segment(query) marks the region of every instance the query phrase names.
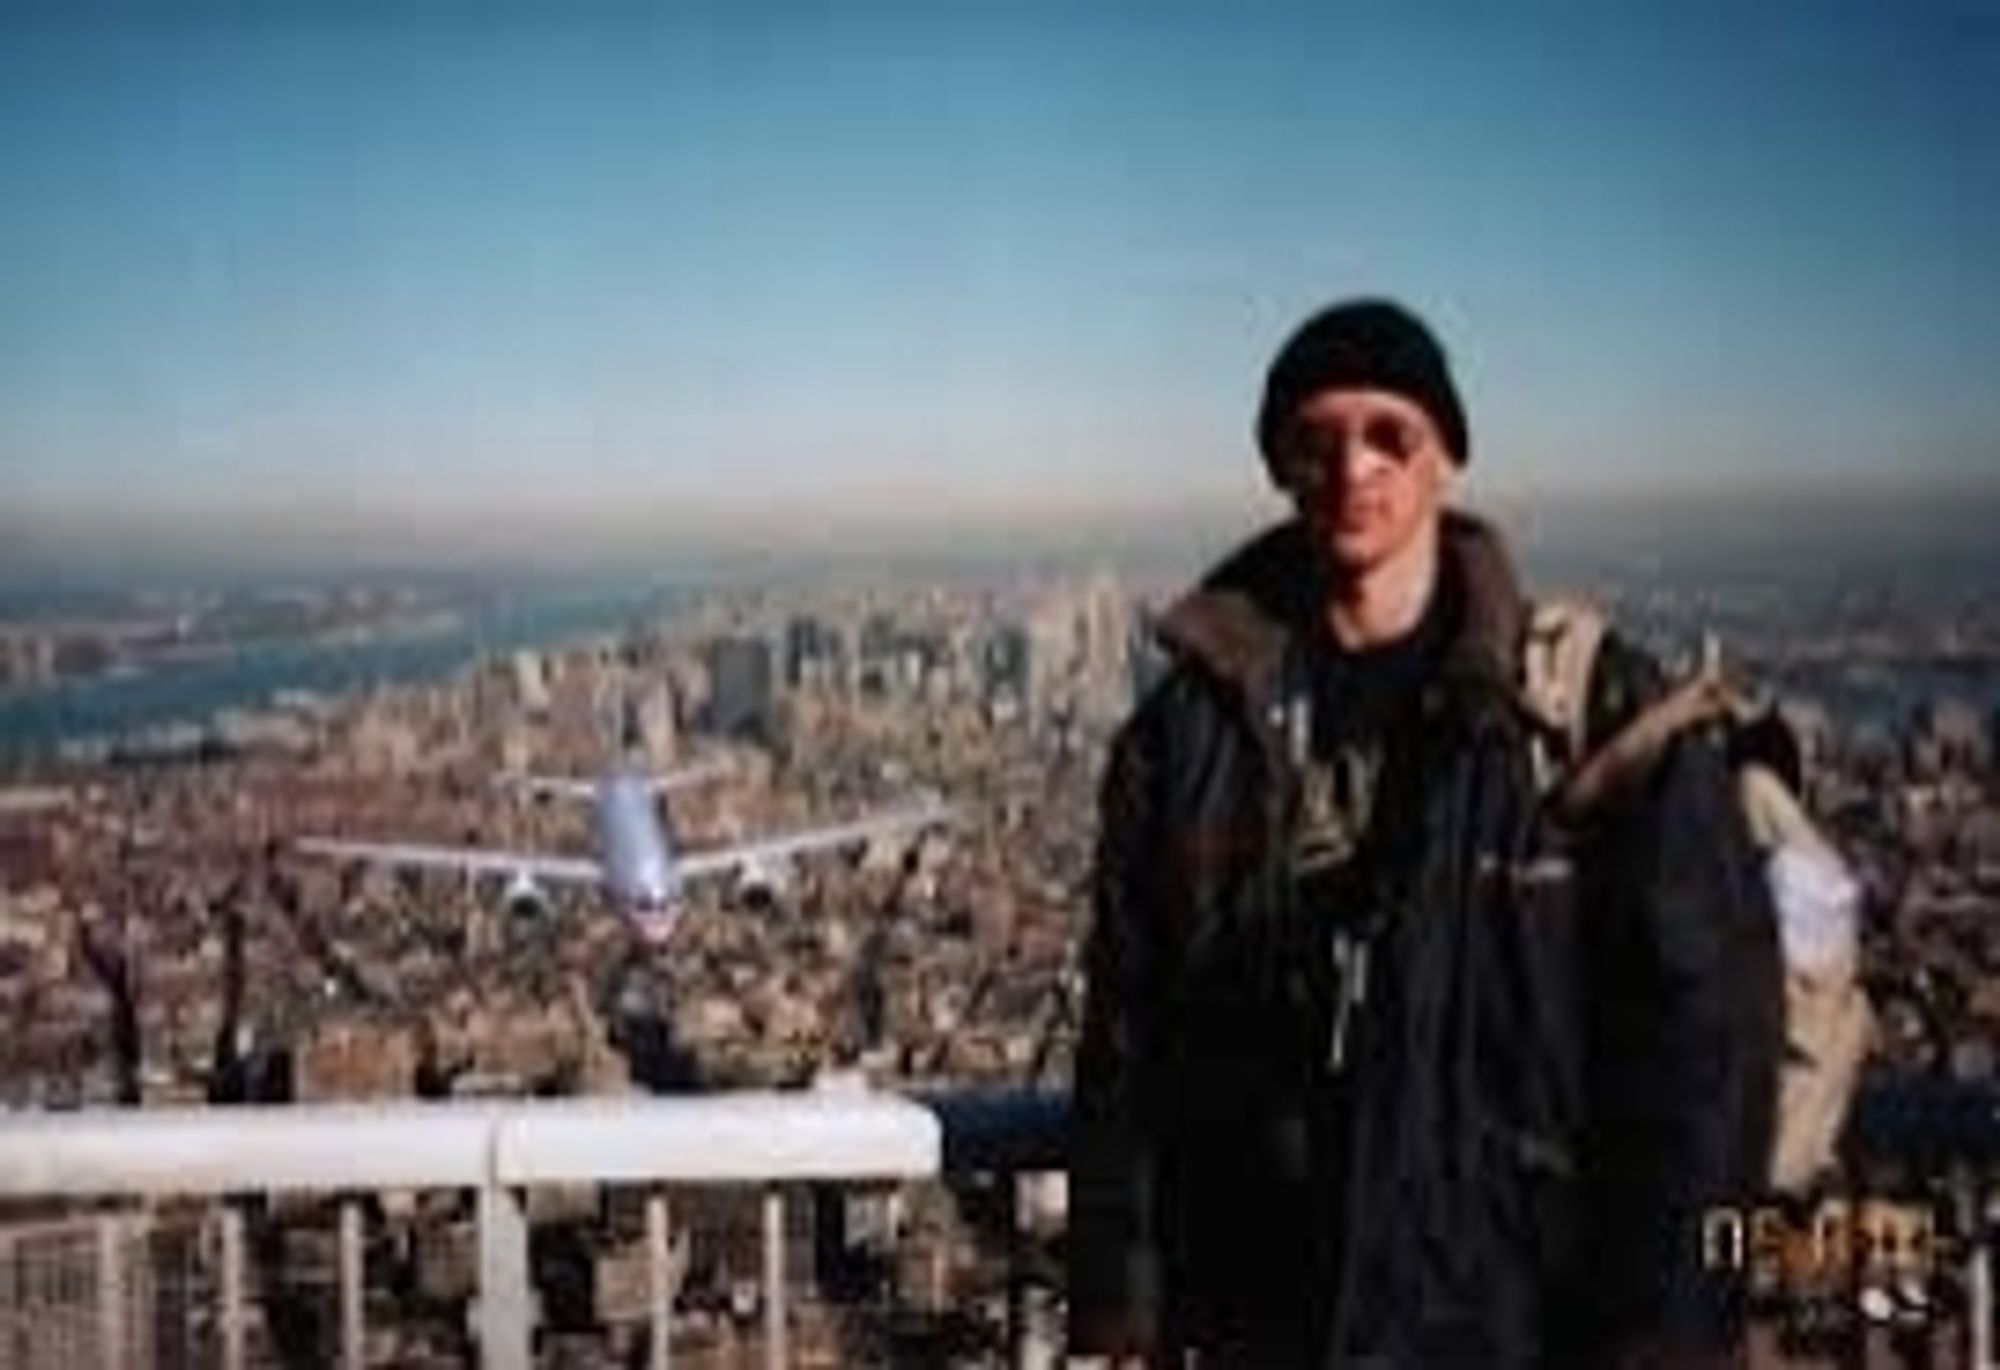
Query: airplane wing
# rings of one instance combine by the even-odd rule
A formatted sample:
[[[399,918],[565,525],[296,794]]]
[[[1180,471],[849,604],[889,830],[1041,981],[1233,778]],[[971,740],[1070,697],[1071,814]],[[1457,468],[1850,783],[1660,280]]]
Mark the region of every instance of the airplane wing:
[[[536,799],[560,798],[587,801],[595,798],[602,782],[597,779],[516,774],[502,777],[501,784],[522,790]],[[643,783],[656,796],[687,788],[726,776],[730,771],[728,764],[719,760],[691,765],[644,778]]]
[[[651,777],[648,782],[649,787],[656,796],[726,777],[732,769],[728,763],[721,761],[710,761],[679,768]]]
[[[512,852],[500,849],[442,847],[417,844],[361,842],[336,839],[304,838],[294,843],[297,850],[308,854],[403,867],[457,870],[471,875],[511,877],[521,875],[552,883],[596,884],[604,878],[601,866],[595,860]]]
[[[559,798],[581,800],[588,800],[594,797],[598,782],[585,779],[514,774],[500,777],[497,783],[505,787],[518,789],[537,799]]]
[[[693,879],[729,873],[747,864],[786,858],[808,851],[851,844],[891,832],[926,827],[946,822],[953,816],[951,808],[937,803],[887,811],[857,820],[821,828],[803,830],[707,851],[682,854],[677,863],[682,878]]]

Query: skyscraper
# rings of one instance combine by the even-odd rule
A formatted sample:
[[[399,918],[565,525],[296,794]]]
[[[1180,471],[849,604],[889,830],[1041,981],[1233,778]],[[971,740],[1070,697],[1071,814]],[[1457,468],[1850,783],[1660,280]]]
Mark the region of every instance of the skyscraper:
[[[769,644],[761,638],[735,637],[714,640],[708,651],[711,688],[706,719],[711,730],[725,736],[766,740],[770,734],[773,680],[772,653]]]

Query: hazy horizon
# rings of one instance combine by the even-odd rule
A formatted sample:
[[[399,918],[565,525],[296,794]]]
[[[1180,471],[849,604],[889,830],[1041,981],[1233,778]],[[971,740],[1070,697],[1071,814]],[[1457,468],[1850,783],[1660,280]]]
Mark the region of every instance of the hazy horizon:
[[[1113,523],[1269,513],[1248,434],[1264,364],[1291,326],[1326,299],[1363,292],[1405,298],[1438,326],[1467,397],[1475,497],[1734,499],[1744,490],[1983,489],[2000,475],[2000,9],[1812,0],[1630,7],[1538,0],[1499,13],[1471,4],[933,7],[879,0],[850,6],[438,8],[5,6],[0,21],[0,561],[175,558],[461,560],[590,542],[629,558],[661,540],[746,549]]]
[[[1122,566],[1180,565],[1192,571],[1287,512],[1283,501],[1251,479],[1237,492],[1123,504],[1055,501],[999,508],[947,503],[929,511],[830,510],[807,505],[688,509],[606,508],[583,501],[564,507],[479,512],[478,518],[368,519],[363,512],[285,508],[185,512],[175,521],[76,510],[51,520],[0,510],[0,579],[120,580],[155,575],[337,578],[381,573],[695,576],[880,564],[1030,570],[1049,560]],[[1988,551],[2000,566],[2000,479],[1914,485],[1739,484],[1734,488],[1571,489],[1548,492],[1469,481],[1456,504],[1494,522],[1521,548],[1566,557],[1719,553],[1793,564],[1834,552],[1827,572],[1899,558],[1969,557]]]

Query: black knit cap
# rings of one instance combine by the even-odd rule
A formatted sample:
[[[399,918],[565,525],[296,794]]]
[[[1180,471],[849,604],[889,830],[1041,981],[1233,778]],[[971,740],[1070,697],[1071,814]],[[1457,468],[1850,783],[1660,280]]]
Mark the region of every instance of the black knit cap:
[[[1454,462],[1463,467],[1469,458],[1469,436],[1464,412],[1442,346],[1418,316],[1389,300],[1363,299],[1335,304],[1310,317],[1283,346],[1270,366],[1256,428],[1257,441],[1268,463],[1274,460],[1273,444],[1299,407],[1314,395],[1330,389],[1380,389],[1414,401],[1430,416]]]

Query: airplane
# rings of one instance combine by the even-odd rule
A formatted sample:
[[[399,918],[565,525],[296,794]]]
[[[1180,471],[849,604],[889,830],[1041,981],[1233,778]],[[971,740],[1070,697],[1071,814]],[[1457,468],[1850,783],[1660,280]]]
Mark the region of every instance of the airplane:
[[[534,777],[513,777],[510,782],[536,795],[588,800],[593,804],[597,857],[575,857],[494,849],[311,837],[297,839],[294,848],[305,854],[403,867],[457,870],[473,876],[506,878],[506,907],[544,909],[543,883],[596,886],[604,892],[645,943],[656,945],[668,941],[684,910],[683,888],[690,881],[734,875],[741,886],[774,890],[781,886],[791,859],[809,851],[849,845],[892,833],[938,826],[951,820],[952,810],[935,799],[881,811],[851,821],[789,832],[703,851],[681,852],[659,810],[661,796],[717,777],[723,770],[712,764],[651,776],[621,763],[594,780]]]

